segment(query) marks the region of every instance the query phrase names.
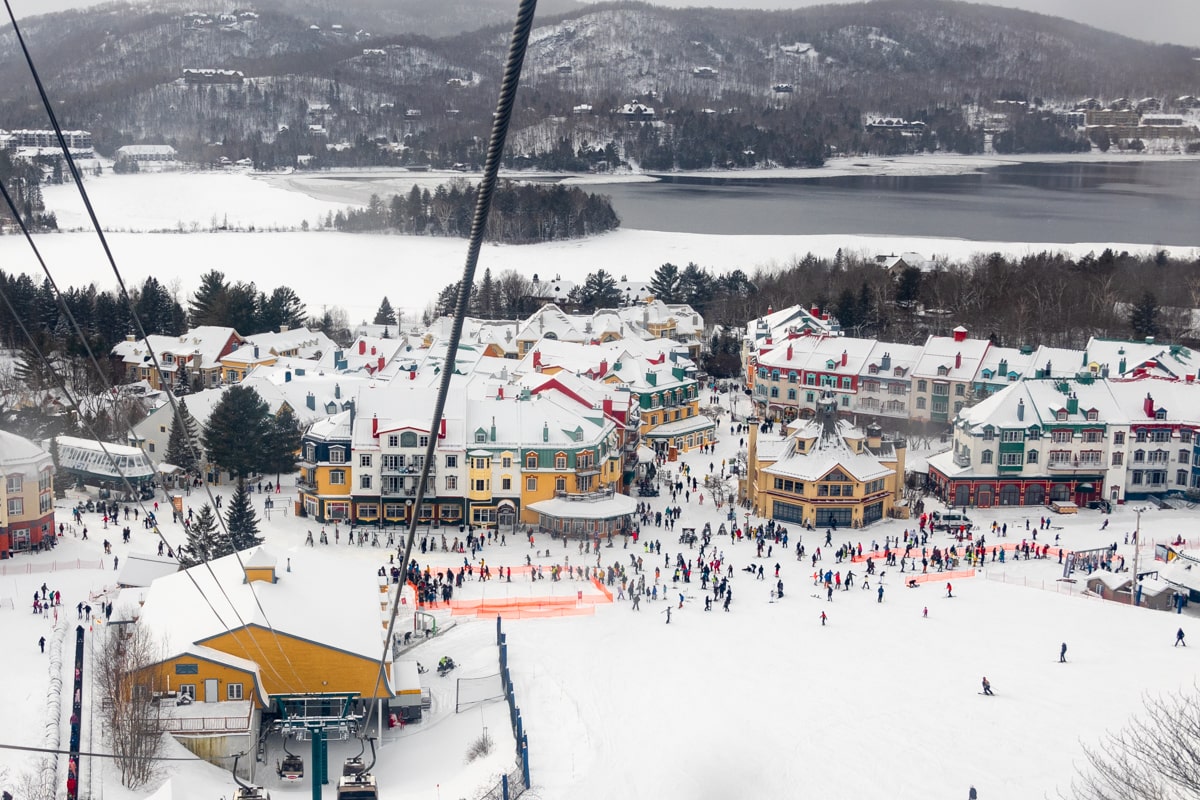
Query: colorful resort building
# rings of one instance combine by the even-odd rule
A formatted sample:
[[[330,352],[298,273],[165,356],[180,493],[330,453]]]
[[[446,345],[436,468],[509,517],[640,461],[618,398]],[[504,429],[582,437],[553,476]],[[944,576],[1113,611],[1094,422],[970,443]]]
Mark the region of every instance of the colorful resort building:
[[[904,439],[885,439],[877,425],[863,430],[837,415],[837,400],[832,392],[825,392],[815,418],[795,422],[778,437],[761,431],[753,419],[750,426],[747,476],[741,481],[741,496],[759,515],[784,523],[816,527],[860,527],[901,512],[906,446]]]
[[[361,390],[352,408],[311,426],[302,438],[298,502],[299,512],[320,521],[379,525],[408,523],[415,514],[419,523],[434,526],[471,526],[511,530],[519,521],[535,525],[540,517],[529,505],[556,497],[594,493],[621,485],[624,461],[619,428],[603,407],[586,407],[555,392],[534,392],[479,376],[454,376],[440,431],[429,431],[437,387],[402,380]],[[419,508],[415,507],[417,487],[432,436],[434,452],[426,494]]]
[[[53,482],[54,468],[51,456],[34,442],[11,433],[0,431],[0,558],[11,558],[15,553],[39,550],[50,545],[56,533],[53,500]]]

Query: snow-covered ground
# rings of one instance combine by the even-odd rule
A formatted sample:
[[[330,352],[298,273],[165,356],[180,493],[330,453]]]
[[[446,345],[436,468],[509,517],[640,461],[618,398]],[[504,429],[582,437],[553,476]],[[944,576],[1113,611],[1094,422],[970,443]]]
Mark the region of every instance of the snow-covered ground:
[[[126,282],[137,286],[152,274],[168,288],[176,288],[184,305],[206,271],[219,268],[232,280],[254,281],[261,291],[285,284],[295,290],[313,314],[325,306],[345,308],[352,323],[373,317],[383,295],[413,319],[440,290],[460,276],[466,256],[466,239],[296,230],[287,232],[168,234],[110,234],[108,238]],[[527,277],[560,278],[581,282],[589,272],[601,269],[630,280],[649,280],[656,268],[667,261],[681,266],[693,261],[720,274],[733,269],[780,268],[810,252],[831,259],[838,249],[870,257],[882,252],[915,252],[964,260],[979,252],[999,252],[1015,256],[1046,250],[1078,256],[1112,247],[1140,253],[1159,249],[1153,246],[1105,242],[1069,244],[988,242],[912,237],[829,235],[798,236],[778,235],[721,236],[624,229],[592,238],[531,245],[487,245],[480,253],[477,276],[489,267],[494,275],[513,268]],[[101,288],[112,288],[116,282],[94,235],[75,233],[38,236],[36,241],[59,285],[76,286],[94,282]],[[0,237],[0,262],[8,273],[29,272],[39,284],[43,276],[26,243],[17,236]],[[1185,258],[1200,251],[1176,249],[1171,252]]]
[[[1063,583],[1057,560],[989,563],[973,578],[953,578],[955,598],[946,598],[941,579],[910,590],[893,568],[883,577],[884,599],[856,587],[827,601],[813,586],[811,563],[779,548],[758,559],[751,543],[714,540],[732,570],[732,610],[704,612],[700,583],[673,584],[666,568],[658,585],[670,600],[598,603],[592,615],[506,621],[512,671],[530,743],[534,797],[550,800],[598,798],[775,797],[816,796],[913,798],[964,797],[972,784],[983,798],[1042,798],[1067,789],[1084,750],[1140,709],[1142,694],[1191,689],[1200,670],[1198,649],[1172,647],[1178,626],[1199,637],[1196,616],[1133,609],[1081,594],[1082,583]],[[112,587],[116,574],[101,550],[102,539],[121,540],[92,514],[88,543],[69,533],[57,551],[0,562],[0,597],[13,600],[0,631],[14,679],[0,684],[0,706],[6,718],[25,720],[6,740],[38,746],[49,678],[36,640],[51,631],[52,620],[29,613],[33,591],[44,581],[62,592],[68,630],[76,623],[74,605]],[[432,716],[401,731],[385,731],[377,772],[383,798],[473,798],[512,763],[503,700],[455,715],[452,677],[422,676],[435,695]],[[495,671],[494,620],[454,617],[436,611],[450,630],[406,654],[430,666],[446,653],[462,664],[458,676],[482,676]],[[726,512],[692,494],[675,531],[650,527],[636,545],[600,549],[602,567],[643,557],[649,578],[679,551],[678,529],[725,521]],[[322,576],[287,575],[329,595],[329,625],[349,611],[336,602],[338,580],[366,579],[387,559],[387,549],[344,545],[322,548]],[[1133,558],[1124,536],[1136,524],[1132,509],[1121,507],[1102,533],[1098,512],[1054,518],[1052,532],[1069,549],[1117,543],[1121,556]],[[512,536],[479,554],[492,567],[563,563],[596,565],[576,548],[538,535],[533,548]],[[456,600],[595,592],[590,583],[536,581],[514,569],[513,583],[468,581]],[[177,798],[229,797],[231,781],[215,767],[195,762],[169,762],[163,773]],[[278,557],[306,555],[303,540],[313,522],[292,516],[279,501],[261,528]],[[1156,541],[1195,536],[1200,510],[1143,513],[1144,566]],[[978,523],[1008,523],[1008,542],[1019,542],[1042,508],[971,510]],[[739,438],[723,422],[716,454],[683,458],[698,479],[737,451]],[[835,532],[833,544],[878,542],[903,533],[907,523],[887,520],[864,530]],[[500,743],[488,761],[466,767],[464,752],[485,724]],[[117,800],[145,797],[158,783],[136,794],[122,790],[109,767],[89,787]],[[0,767],[9,767],[7,785],[34,761],[30,754],[0,750]],[[154,538],[135,524],[132,545],[114,544],[114,555],[154,550]],[[281,787],[265,769],[267,786],[276,797],[308,797],[308,782]],[[424,556],[415,557],[435,567],[462,565],[462,556],[439,552]],[[786,588],[781,601],[770,597],[775,563]],[[811,555],[819,534],[792,531],[789,552],[800,534]],[[163,533],[175,545],[185,540],[181,527],[166,523]],[[766,565],[766,582],[740,571],[751,563]],[[983,675],[992,681],[996,698],[978,695]],[[845,571],[825,546],[824,567]],[[662,540],[661,557],[646,552],[647,541]],[[1057,663],[1060,643],[1068,643],[1068,664]],[[350,754],[346,744],[333,746],[332,759]],[[658,511],[670,501],[666,494],[649,502]],[[184,503],[197,508],[203,497],[194,491]]]

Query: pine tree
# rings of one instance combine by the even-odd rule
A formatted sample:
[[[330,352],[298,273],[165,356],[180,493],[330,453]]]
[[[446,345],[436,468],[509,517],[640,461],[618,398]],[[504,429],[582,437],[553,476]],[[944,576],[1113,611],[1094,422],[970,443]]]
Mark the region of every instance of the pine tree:
[[[210,504],[205,504],[191,522],[187,532],[187,542],[185,548],[180,548],[179,559],[182,565],[189,568],[232,553],[233,549],[228,539],[220,528],[215,514]]]
[[[679,301],[690,304],[695,310],[703,310],[712,299],[714,291],[714,280],[708,272],[694,263],[689,262],[680,275],[679,294]]]
[[[1130,311],[1128,319],[1134,335],[1139,338],[1158,335],[1159,327],[1158,319],[1159,313],[1159,306],[1154,292],[1146,291],[1138,303],[1134,305]]]
[[[60,465],[60,455],[56,437],[50,439],[49,453],[51,457],[55,472],[53,476],[53,491],[55,499],[63,499],[66,494],[66,475],[59,475]]]
[[[378,325],[393,325],[397,322],[394,310],[386,296],[384,296],[374,318],[373,324]]]
[[[259,534],[257,517],[244,483],[240,483],[232,498],[226,517],[226,523],[233,551],[241,551],[262,544],[263,540]]]
[[[282,473],[294,473],[301,441],[301,432],[299,422],[289,406],[284,405],[279,412],[270,422],[270,431],[266,446],[268,450],[262,472],[275,473],[277,484]]]
[[[621,295],[617,287],[615,277],[601,269],[593,273],[588,274],[583,285],[578,294],[580,304],[584,311],[590,312],[600,308],[615,308],[620,305]]]
[[[198,451],[200,447],[200,439],[198,423],[189,413],[185,400],[179,399],[179,414],[171,428],[166,454],[167,463],[177,466],[185,472],[191,474],[199,471]]]
[[[678,267],[668,261],[657,268],[650,281],[650,291],[654,298],[664,303],[679,303],[680,283],[680,275]]]
[[[250,474],[263,471],[268,462],[266,457],[272,428],[269,407],[252,388],[236,384],[225,391],[220,401],[214,406],[202,436],[205,453],[210,462],[235,475],[240,486]]]

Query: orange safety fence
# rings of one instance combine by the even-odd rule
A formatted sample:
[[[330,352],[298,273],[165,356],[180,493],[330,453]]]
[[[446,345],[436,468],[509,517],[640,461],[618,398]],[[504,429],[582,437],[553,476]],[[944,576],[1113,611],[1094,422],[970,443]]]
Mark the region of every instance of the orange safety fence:
[[[594,605],[612,603],[613,599],[611,592],[594,578],[591,582],[600,594],[578,592],[574,595],[548,596],[517,596],[471,599],[457,599],[449,601],[452,616],[474,615],[479,616],[501,616],[507,618],[550,616],[563,616],[579,614],[592,614]]]
[[[976,569],[967,569],[930,573],[918,574],[914,573],[904,575],[904,579],[905,585],[912,580],[918,583],[933,582],[938,582],[946,580],[975,577],[976,573]]]

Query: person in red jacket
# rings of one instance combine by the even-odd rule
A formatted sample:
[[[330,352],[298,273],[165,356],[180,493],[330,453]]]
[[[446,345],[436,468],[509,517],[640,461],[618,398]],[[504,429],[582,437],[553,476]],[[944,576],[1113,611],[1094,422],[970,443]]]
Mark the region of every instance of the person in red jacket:
[[[952,585],[949,581],[947,584],[947,597],[952,597]]]

